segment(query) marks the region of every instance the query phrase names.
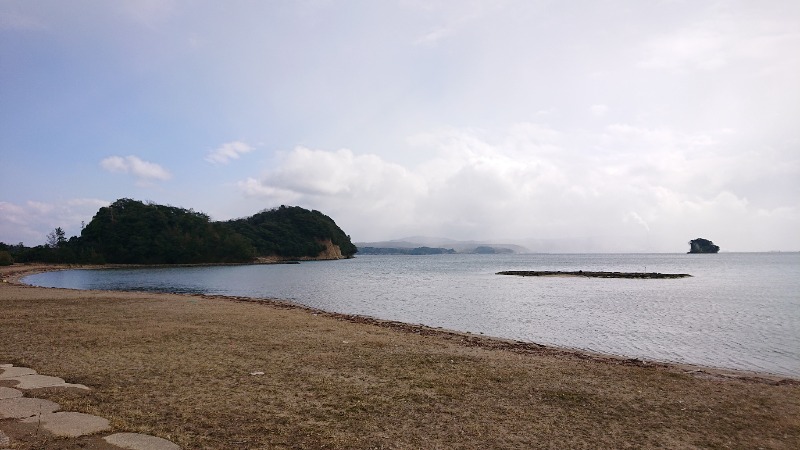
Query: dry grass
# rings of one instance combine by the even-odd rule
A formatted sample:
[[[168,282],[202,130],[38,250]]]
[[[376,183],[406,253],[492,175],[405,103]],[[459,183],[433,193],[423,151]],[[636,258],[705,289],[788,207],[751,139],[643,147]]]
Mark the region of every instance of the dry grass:
[[[682,373],[681,368],[653,365],[642,367],[607,359],[513,344],[412,327],[360,323],[355,319],[276,305],[188,296],[32,288],[3,283],[0,287],[0,362],[10,362],[93,387],[91,392],[44,390],[36,394],[60,403],[66,409],[99,415],[110,419],[115,430],[141,432],[168,438],[185,448],[787,448],[800,448],[800,385],[713,377],[701,378]]]

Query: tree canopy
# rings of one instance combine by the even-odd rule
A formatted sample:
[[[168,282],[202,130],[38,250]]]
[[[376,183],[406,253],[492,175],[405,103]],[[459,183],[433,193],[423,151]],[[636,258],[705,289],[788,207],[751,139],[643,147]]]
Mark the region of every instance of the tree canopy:
[[[352,243],[349,236],[342,231],[331,218],[315,210],[309,210],[295,206],[281,206],[276,208],[262,211],[250,217],[225,222],[226,226],[248,239],[253,246],[257,255],[275,255],[285,257],[312,257],[317,255],[325,249],[321,241],[329,240],[335,245],[339,246],[343,256],[351,256],[358,251]]]
[[[247,262],[261,256],[276,256],[285,258],[316,257],[325,247],[322,242],[329,240],[340,247],[343,256],[350,257],[358,251],[350,239],[329,217],[321,213],[294,206],[285,206],[263,211],[251,217],[223,222],[213,222],[206,214],[187,209],[150,203],[124,198],[100,209],[82,231],[80,237],[65,238],[63,230],[58,228],[48,236],[48,245],[31,248],[2,244],[0,250],[10,251],[16,261],[142,264],[179,264]]]

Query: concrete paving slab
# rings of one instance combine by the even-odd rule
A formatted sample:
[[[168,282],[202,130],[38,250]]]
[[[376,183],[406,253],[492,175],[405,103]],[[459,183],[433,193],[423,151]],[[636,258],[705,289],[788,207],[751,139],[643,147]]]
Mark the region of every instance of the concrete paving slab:
[[[0,400],[5,399],[15,398],[22,397],[23,393],[16,389],[5,387],[0,386]]]
[[[18,381],[19,383],[13,387],[16,389],[24,389],[22,390],[32,389],[54,387],[72,387],[87,390],[91,390],[87,387],[79,384],[66,383],[64,379],[57,377],[44,375],[34,374],[5,378],[8,380]]]
[[[21,398],[0,399],[0,418],[11,418],[22,419],[41,415],[49,414],[59,410],[60,406],[58,404],[48,400],[32,398]]]
[[[115,433],[102,439],[110,444],[130,450],[180,450],[179,446],[168,440],[153,436],[136,433]]]
[[[34,417],[30,417],[21,421],[24,423],[37,423],[40,419],[42,428],[58,436],[69,437],[77,437],[104,431],[110,428],[109,421],[104,418],[88,414],[73,412],[56,412]]]
[[[33,375],[37,373],[35,370],[29,368],[21,367],[9,367],[1,369],[2,371],[0,374],[0,379],[8,379],[17,377],[22,376]]]
[[[19,376],[5,378],[8,380],[18,381],[19,383],[14,387],[18,389],[30,389],[46,387],[51,387],[65,384],[66,382],[62,378],[51,376],[34,374]]]

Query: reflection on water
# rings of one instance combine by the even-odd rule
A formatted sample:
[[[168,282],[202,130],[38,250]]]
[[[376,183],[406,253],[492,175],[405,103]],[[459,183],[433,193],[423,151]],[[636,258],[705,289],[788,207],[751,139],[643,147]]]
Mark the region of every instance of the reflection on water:
[[[362,256],[351,260],[283,265],[234,266],[95,270],[75,270],[34,275],[24,281],[34,285],[83,289],[110,289],[213,294],[287,299],[320,309],[447,328],[495,336],[643,358],[700,364],[800,376],[800,253],[731,254],[727,253],[714,255],[639,254]],[[583,270],[636,272],[691,273],[693,278],[660,280],[508,277],[494,275],[500,270]]]

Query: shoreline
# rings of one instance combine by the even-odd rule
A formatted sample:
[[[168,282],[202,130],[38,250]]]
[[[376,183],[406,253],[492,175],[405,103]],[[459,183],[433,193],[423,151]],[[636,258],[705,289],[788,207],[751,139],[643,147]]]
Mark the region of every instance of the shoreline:
[[[281,308],[296,310],[358,324],[365,324],[412,334],[437,337],[460,342],[465,345],[489,349],[503,350],[523,354],[539,354],[556,355],[590,360],[601,363],[676,370],[686,374],[702,378],[734,379],[769,384],[800,384],[800,377],[753,370],[737,369],[628,356],[562,346],[542,344],[419,324],[414,324],[361,315],[332,312],[279,298],[259,298],[211,294],[171,293],[147,292],[152,295],[194,296],[214,300],[268,305]],[[21,278],[38,273],[67,270],[146,268],[177,267],[173,265],[79,265],[33,264],[19,271],[10,271],[8,275],[3,274],[4,270],[0,267],[0,274],[4,275],[4,281],[24,287],[40,289],[59,289],[83,291],[78,289],[39,287],[22,283]],[[258,263],[234,263],[221,265],[246,265],[281,264],[285,262]],[[216,266],[221,264],[188,264],[180,267],[193,267]],[[110,291],[97,290],[93,292],[106,292],[141,293],[142,291],[114,290]],[[559,273],[554,275],[549,272],[543,276],[586,276]]]
[[[56,376],[91,390],[46,388],[29,390],[24,395],[53,401],[67,410],[108,418],[113,432],[136,432],[164,438],[184,448],[443,448],[758,448],[791,449],[800,447],[800,384],[795,380],[601,355],[421,326],[325,312],[283,301],[181,294],[41,288],[18,283],[19,278],[36,271],[77,267],[49,266],[19,266],[0,270],[0,331],[0,363],[32,368],[40,374]],[[45,449],[92,448],[92,438],[56,439],[33,427],[20,427],[11,419],[0,418],[0,431],[11,437],[15,449]],[[0,387],[14,387],[14,381],[0,380]]]

